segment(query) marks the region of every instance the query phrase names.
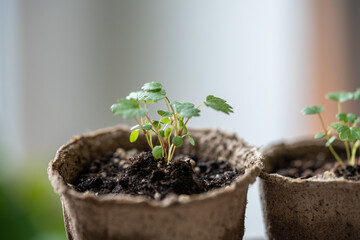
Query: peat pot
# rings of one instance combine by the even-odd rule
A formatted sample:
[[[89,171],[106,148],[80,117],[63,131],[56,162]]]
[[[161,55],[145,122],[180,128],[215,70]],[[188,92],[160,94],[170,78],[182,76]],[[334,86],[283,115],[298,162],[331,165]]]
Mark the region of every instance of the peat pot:
[[[211,160],[222,158],[228,160],[235,168],[245,168],[245,174],[238,177],[231,185],[204,193],[193,195],[173,195],[162,200],[153,200],[140,196],[120,195],[97,195],[89,192],[81,193],[74,190],[70,185],[80,173],[93,159],[114,152],[119,146],[126,150],[134,148],[141,150],[147,149],[147,144],[144,138],[139,138],[137,142],[131,144],[128,139],[130,132],[127,127],[118,126],[75,137],[57,151],[55,159],[50,162],[48,170],[49,178],[56,193],[60,195],[67,235],[68,239],[84,239],[88,240],[111,239],[152,239],[156,240],[169,239],[227,239],[242,239],[244,232],[244,219],[248,186],[255,181],[260,172],[261,165],[260,156],[257,149],[246,144],[234,134],[229,134],[216,130],[209,129],[203,130],[190,130],[197,144],[192,147],[186,140],[181,147],[177,149],[177,153],[196,153],[200,158],[205,157]]]
[[[318,154],[318,153],[331,155],[330,151],[324,146],[324,142],[317,140],[309,140],[305,141],[301,141],[290,144],[283,143],[270,147],[263,152],[264,158],[264,170],[260,175],[260,185],[262,205],[265,221],[268,239],[360,239],[360,182],[350,181],[336,177],[330,172],[324,173],[322,177],[315,177],[307,179],[295,179],[271,173],[274,167],[280,161],[293,161],[297,158],[300,159],[306,153]]]

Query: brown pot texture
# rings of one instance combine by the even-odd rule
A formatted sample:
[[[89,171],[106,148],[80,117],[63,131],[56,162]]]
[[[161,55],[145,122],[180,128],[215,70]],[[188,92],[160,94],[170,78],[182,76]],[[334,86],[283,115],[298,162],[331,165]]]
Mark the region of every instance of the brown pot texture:
[[[147,145],[143,138],[139,138],[137,142],[131,144],[128,139],[130,132],[127,127],[119,126],[73,138],[69,143],[63,146],[58,150],[54,160],[50,162],[48,170],[49,178],[55,190],[60,196],[68,239],[98,240],[103,239],[152,239],[157,240],[174,239],[242,239],[244,232],[244,218],[248,186],[255,181],[260,172],[261,162],[257,149],[249,146],[233,134],[229,134],[216,130],[190,130],[196,142],[196,146],[191,146],[186,140],[183,146],[177,149],[177,153],[194,153],[201,157],[207,157],[210,161],[220,157],[229,161],[234,167],[247,169],[245,174],[239,177],[229,186],[200,194],[185,196],[184,195],[167,197],[162,201],[151,200],[141,196],[119,195],[105,195],[97,196],[90,192],[81,193],[76,191],[69,186],[92,159],[113,152],[119,147],[126,149],[136,148],[143,151]]]
[[[309,140],[305,141],[301,141],[290,144],[281,144],[270,147],[263,152],[265,169],[260,175],[260,185],[262,205],[268,238],[275,239],[359,239],[360,233],[360,182],[349,181],[340,178],[336,178],[329,173],[325,173],[322,177],[306,179],[295,179],[282,176],[278,174],[270,174],[273,168],[276,164],[283,156],[287,156],[287,161],[291,161],[307,152],[314,153],[321,152],[331,155],[330,151],[324,146],[324,142],[316,140]]]

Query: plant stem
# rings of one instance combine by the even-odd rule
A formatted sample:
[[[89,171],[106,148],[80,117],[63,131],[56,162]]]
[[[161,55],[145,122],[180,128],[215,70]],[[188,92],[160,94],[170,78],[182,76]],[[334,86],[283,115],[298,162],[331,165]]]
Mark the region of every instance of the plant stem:
[[[147,131],[149,136],[150,144],[150,146],[153,150],[153,146],[152,137],[151,131]]]
[[[351,166],[355,166],[355,158],[357,150],[358,146],[359,148],[360,142],[359,140],[357,140],[352,149],[352,152],[350,164]]]
[[[334,149],[330,143],[329,145],[329,149],[330,151],[338,162],[340,163],[343,168],[345,168],[345,165],[342,160],[339,156]],[[327,141],[329,141],[329,136],[326,129],[323,119],[320,113],[318,113],[319,118],[321,122],[322,127],[326,136]]]
[[[166,156],[166,148],[163,143],[164,142],[162,137],[157,128],[153,123],[147,114],[145,116],[146,118],[152,126],[154,130],[156,135],[161,139],[160,143],[162,146],[164,150]]]
[[[342,110],[341,108],[341,104],[342,103],[338,102],[338,113],[340,114]]]
[[[351,159],[350,152],[349,145],[347,141],[344,141],[345,149],[346,149],[347,159],[349,163],[350,161],[350,157]]]
[[[171,104],[170,106],[174,116],[174,118],[175,124],[174,122],[175,130],[175,135],[176,137],[178,133],[177,124],[177,118],[176,113],[173,107],[172,106]],[[169,101],[168,97],[165,97],[165,98],[168,102],[170,105],[170,99]]]
[[[134,117],[134,118],[138,124],[141,128],[141,129],[143,132],[149,145],[151,148],[152,150],[153,148],[152,144],[151,144],[149,139],[147,135],[147,133],[143,128],[142,130],[142,125],[136,117]]]
[[[168,157],[167,164],[169,164],[172,158],[172,150],[174,146],[175,145],[171,144],[169,151]]]

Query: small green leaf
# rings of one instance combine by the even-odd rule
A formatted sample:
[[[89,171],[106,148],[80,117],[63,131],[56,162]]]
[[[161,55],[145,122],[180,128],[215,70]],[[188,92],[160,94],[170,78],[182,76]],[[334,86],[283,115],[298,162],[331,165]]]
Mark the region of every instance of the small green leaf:
[[[196,116],[200,116],[199,114],[200,110],[195,108],[194,105],[194,104],[186,102],[184,103],[179,102],[175,101],[174,101],[169,104],[173,106],[174,106],[177,113],[178,111],[179,115],[185,118],[195,117]]]
[[[158,82],[151,82],[149,83],[145,83],[142,88],[142,90],[147,91],[155,91],[153,92],[160,91],[162,88],[162,84]]]
[[[355,91],[357,92],[354,92],[354,99],[356,100],[360,100],[360,88]]]
[[[145,116],[148,111],[147,109],[140,108],[140,106],[137,100],[131,99],[120,99],[119,98],[118,103],[112,105],[111,107],[111,111],[112,111],[114,115],[120,116],[127,119],[135,117],[138,117]]]
[[[315,135],[315,139],[320,139],[324,137],[325,135],[325,133],[319,133]]]
[[[161,125],[159,121],[155,120],[152,121],[156,128],[159,129],[161,128]]]
[[[179,136],[174,136],[174,138],[172,140],[172,144],[173,144],[178,147],[182,145],[183,143],[183,138]]]
[[[188,130],[187,130],[186,126],[184,126],[183,131],[182,133],[185,134],[187,134]]]
[[[164,118],[163,120],[162,118],[162,123],[165,124],[169,123],[170,121],[170,119],[168,118]]]
[[[358,127],[351,127],[351,130],[354,136],[357,140],[360,140],[360,128]]]
[[[336,136],[333,136],[327,141],[326,146],[328,147],[336,140]]]
[[[143,93],[140,91],[136,92],[132,92],[125,98],[127,99],[142,100],[138,98],[140,97],[139,96]]]
[[[171,128],[167,128],[165,131],[165,136],[167,139],[170,135],[172,131]]]
[[[311,107],[307,107],[302,110],[302,113],[306,115],[310,115],[317,114],[323,111],[324,109],[324,107],[320,106],[309,106]]]
[[[163,151],[163,148],[160,146],[155,146],[152,151],[152,154],[155,159],[159,159],[162,155]]]
[[[348,138],[351,134],[350,128],[346,126],[342,126],[344,127],[341,127],[337,130],[340,131],[339,136],[340,139],[343,140],[348,140]]]
[[[163,89],[160,90],[155,92],[151,91],[145,92],[140,92],[142,93],[138,95],[140,101],[141,100],[151,103],[149,102],[157,102],[165,98],[166,96],[166,91]]]
[[[348,122],[353,123],[358,119],[357,115],[350,113],[348,115],[347,113],[347,118]]]
[[[163,139],[165,137],[165,133],[164,130],[159,130],[160,135]]]
[[[332,128],[336,130],[342,126],[343,126],[343,125],[337,122],[333,123],[328,127]]]
[[[152,125],[150,124],[145,124],[147,125],[143,125],[142,128],[142,129],[147,130],[151,130],[152,129]]]
[[[353,99],[354,95],[353,93],[349,92],[332,92],[328,94],[327,93],[326,98],[339,102],[340,103],[341,103],[345,102],[349,100]]]
[[[344,121],[342,122],[347,123],[348,122],[347,115],[346,113],[340,113],[336,115],[339,121]]]
[[[340,133],[348,130],[350,128],[348,126],[341,124],[340,123],[340,127],[339,125],[337,129],[336,129],[338,133]]]
[[[138,139],[139,133],[140,130],[134,130],[136,131],[132,131],[130,135],[130,142],[132,143],[136,141]]]
[[[193,137],[191,135],[187,134],[186,136],[187,136],[191,145],[195,146],[195,141]]]
[[[215,110],[220,111],[226,114],[233,113],[233,109],[230,105],[225,102],[227,101],[220,98],[216,97],[212,95],[210,95],[206,97],[206,101],[204,103],[205,105],[214,109]]]
[[[158,110],[157,113],[161,116],[166,118],[169,117],[173,116],[173,114],[174,113],[165,111],[161,110]]]

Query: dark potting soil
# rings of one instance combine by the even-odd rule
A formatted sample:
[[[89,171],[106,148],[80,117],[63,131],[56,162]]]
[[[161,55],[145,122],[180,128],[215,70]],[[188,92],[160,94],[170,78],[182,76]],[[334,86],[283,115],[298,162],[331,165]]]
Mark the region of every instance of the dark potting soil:
[[[290,159],[286,157],[279,161],[277,165],[272,172],[277,173],[283,176],[294,178],[306,179],[311,177],[318,176],[322,174],[327,171],[333,171],[337,177],[343,177],[348,180],[360,181],[360,166],[358,165],[354,166],[346,165],[346,168],[342,168],[340,164],[330,155],[321,152],[316,154],[308,154],[303,156],[296,159]],[[340,155],[341,159],[346,159],[346,155]]]
[[[99,194],[113,194],[122,193],[134,195],[143,195],[149,198],[156,199],[163,199],[169,194],[183,194],[190,195],[204,192],[229,185],[238,176],[244,173],[244,171],[235,169],[226,161],[206,161],[206,159],[199,159],[195,156],[180,155],[176,157],[168,164],[162,159],[157,160],[152,156],[151,152],[142,152],[138,155],[133,152],[127,153],[123,149],[118,149],[114,154],[92,161],[87,169],[82,173],[74,184],[75,189],[81,192],[90,191]],[[133,157],[125,159],[124,157],[129,155]]]

